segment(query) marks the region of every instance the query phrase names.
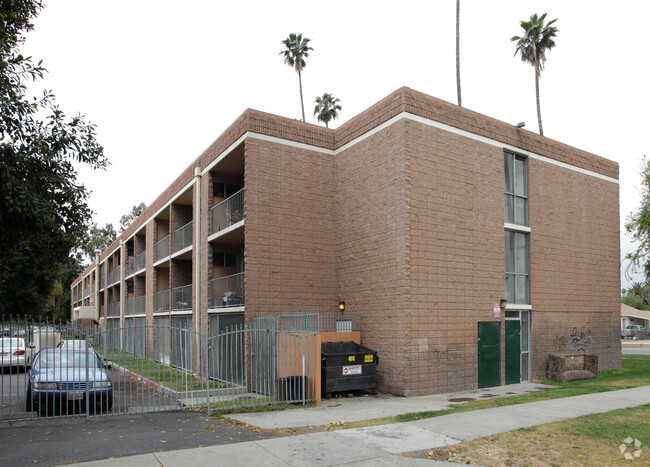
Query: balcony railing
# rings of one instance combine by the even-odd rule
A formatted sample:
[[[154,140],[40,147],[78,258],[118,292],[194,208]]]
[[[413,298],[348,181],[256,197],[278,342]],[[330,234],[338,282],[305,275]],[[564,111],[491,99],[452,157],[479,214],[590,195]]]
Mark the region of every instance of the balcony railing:
[[[127,277],[133,274],[134,273],[134,269],[135,263],[134,259],[129,259],[125,264],[125,276],[127,276]]]
[[[104,305],[100,305],[100,318],[103,318],[104,316],[104,312],[105,308]]]
[[[170,294],[170,290],[166,290],[155,293],[155,312],[169,312]]]
[[[184,249],[192,244],[193,222],[191,221],[173,233],[172,242],[173,254]]]
[[[121,275],[120,269],[118,268],[108,273],[107,278],[107,283],[109,286],[120,281]]]
[[[172,310],[174,311],[191,310],[192,308],[192,284],[172,289]]]
[[[146,300],[144,295],[135,298],[135,314],[145,314],[146,310]]]
[[[145,269],[146,265],[146,251],[143,251],[143,252],[137,255],[135,259],[135,268],[136,272]]]
[[[126,300],[126,304],[125,315],[128,316],[134,314],[134,311],[135,299],[128,299]]]
[[[245,301],[244,272],[210,280],[210,308],[220,308],[238,306],[244,306]]]
[[[155,243],[154,250],[154,261],[158,261],[169,256],[169,243],[170,237],[168,236]]]
[[[215,206],[211,208],[210,215],[210,234],[213,234],[234,224],[244,219],[244,193],[245,189],[241,189],[241,190]]]

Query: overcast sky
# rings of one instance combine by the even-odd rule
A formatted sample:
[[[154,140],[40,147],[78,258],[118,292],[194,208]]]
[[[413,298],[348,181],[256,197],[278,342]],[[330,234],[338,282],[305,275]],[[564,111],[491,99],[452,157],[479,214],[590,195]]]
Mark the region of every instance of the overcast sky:
[[[455,43],[455,0],[403,1],[254,1],[222,2],[203,0],[49,0],[35,23],[35,30],[29,34],[23,51],[41,60],[50,73],[38,85],[53,90],[62,109],[70,115],[80,113],[97,125],[97,135],[112,165],[104,172],[79,171],[81,180],[92,193],[90,201],[97,223],[119,225],[119,217],[141,201],[149,204],[248,107],[291,118],[301,118],[297,75],[278,55],[289,32],[300,32],[311,39],[313,50],[302,75],[307,122],[318,123],[312,115],[315,97],[329,91],[341,100],[343,111],[331,126],[335,128],[400,87],[406,86],[456,104]],[[650,107],[647,21],[650,5],[647,0],[602,1],[598,0],[461,0],[461,74],[463,107],[509,123],[526,122],[526,129],[537,133],[533,69],[515,56],[510,37],[523,33],[518,23],[536,13],[558,19],[557,47],[550,51],[541,81],[541,104],[545,136],[620,163],[621,223],[640,203],[640,171],[643,155],[649,154]],[[633,249],[621,228],[622,255]]]

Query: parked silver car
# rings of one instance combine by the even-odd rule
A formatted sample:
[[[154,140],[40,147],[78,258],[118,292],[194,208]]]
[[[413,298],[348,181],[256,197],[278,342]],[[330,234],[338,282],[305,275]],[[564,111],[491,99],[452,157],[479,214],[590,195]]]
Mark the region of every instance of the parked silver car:
[[[647,327],[638,325],[628,325],[627,327],[621,330],[621,337],[628,339],[650,339],[650,331]]]

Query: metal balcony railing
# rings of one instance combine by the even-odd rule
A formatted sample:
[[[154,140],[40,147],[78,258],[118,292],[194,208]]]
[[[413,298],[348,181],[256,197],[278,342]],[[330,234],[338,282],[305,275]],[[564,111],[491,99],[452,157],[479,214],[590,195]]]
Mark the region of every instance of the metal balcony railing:
[[[172,238],[172,252],[175,253],[184,249],[192,244],[193,222],[191,221],[174,232]]]
[[[135,314],[145,314],[146,310],[146,300],[144,295],[135,298]]]
[[[236,193],[210,209],[210,235],[217,232],[244,219],[244,193],[245,189],[242,189]]]
[[[174,288],[172,290],[172,311],[192,310],[192,284],[191,284],[180,287]]]
[[[210,308],[218,308],[238,306],[244,306],[245,301],[244,272],[210,280]]]
[[[170,294],[170,290],[166,290],[155,293],[155,312],[169,312]]]
[[[128,299],[126,300],[126,304],[125,315],[128,316],[129,316],[135,313],[134,312],[135,299],[131,298],[133,299]]]
[[[135,264],[135,260],[133,259],[129,259],[125,264],[125,276],[127,277],[133,274],[135,270],[134,271]]]
[[[143,270],[146,266],[146,251],[143,251],[143,252],[137,255],[135,259],[135,268],[136,272]]]
[[[154,250],[154,261],[158,261],[169,256],[169,250],[170,252],[169,245],[170,237],[166,235],[166,237],[155,243]]]
[[[114,305],[113,312],[113,316],[120,316],[121,308],[121,302],[118,301],[113,304]]]

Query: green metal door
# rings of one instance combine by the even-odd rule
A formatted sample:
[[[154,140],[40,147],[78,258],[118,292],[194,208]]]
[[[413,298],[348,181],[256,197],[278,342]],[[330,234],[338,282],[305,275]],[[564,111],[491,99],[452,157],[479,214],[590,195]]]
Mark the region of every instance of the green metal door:
[[[506,384],[515,384],[521,382],[521,341],[520,320],[505,320],[505,380]]]
[[[478,322],[478,387],[480,388],[496,386],[500,385],[500,322]]]

